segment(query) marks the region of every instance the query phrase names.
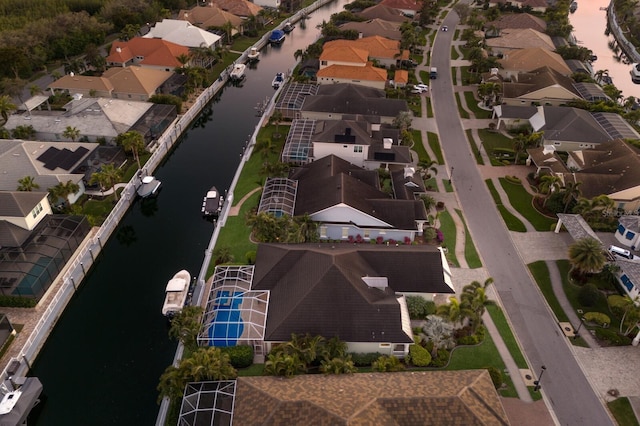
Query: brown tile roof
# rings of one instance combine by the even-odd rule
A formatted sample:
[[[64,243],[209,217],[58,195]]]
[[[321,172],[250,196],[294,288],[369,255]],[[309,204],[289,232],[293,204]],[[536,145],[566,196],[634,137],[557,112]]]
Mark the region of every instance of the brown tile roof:
[[[320,56],[320,61],[326,61],[347,62],[357,64],[366,64],[369,57],[369,53],[367,49],[350,44],[328,42],[323,46],[323,50]]]
[[[163,84],[166,80],[172,76],[174,72],[169,72],[165,71],[134,66],[130,66],[125,68],[116,67],[106,70],[102,77],[108,79],[113,86],[113,92],[125,93],[153,95],[159,86]]]
[[[396,9],[401,10],[411,10],[416,12],[420,10],[422,6],[421,2],[414,0],[381,0],[380,4]]]
[[[323,46],[323,54],[325,49],[344,48],[354,48],[366,50],[368,57],[380,58],[405,59],[399,57],[400,49],[400,42],[375,35],[376,36],[365,37],[354,40],[347,40],[341,39],[328,42]]]
[[[514,13],[510,14],[504,14],[494,21],[488,22],[483,26],[486,29],[493,27],[500,29],[522,29],[529,28],[543,33],[546,31],[547,25],[545,21],[540,18],[527,13]]]
[[[241,26],[243,22],[242,18],[233,14],[223,10],[214,3],[209,3],[205,6],[197,6],[189,10],[180,10],[178,17],[179,20],[185,20],[198,27],[205,30],[211,27],[223,27],[228,21],[236,28]]]
[[[535,147],[537,148],[527,149],[527,152],[536,166],[547,171],[554,173],[569,173],[569,170],[564,163],[559,155],[553,150],[551,151],[544,147]]]
[[[346,244],[317,243],[313,244],[260,244],[257,251],[252,290],[270,290],[264,341],[276,342],[289,340],[292,333],[309,333],[326,337],[339,336],[342,341],[350,342],[411,343],[413,339],[403,328],[400,302],[396,293],[453,293],[453,289],[445,282],[442,255],[437,247],[426,245],[406,245],[392,246],[373,244]],[[365,277],[383,277],[387,279],[387,288],[371,287],[364,281]]]
[[[396,69],[395,73],[394,78],[395,83],[406,84],[408,83],[409,79],[408,75],[409,75],[407,70]]]
[[[562,57],[558,54],[548,49],[539,47],[514,50],[504,55],[504,58],[499,61],[503,69],[528,72],[541,67],[546,66],[553,69],[563,75],[567,76],[571,75],[571,71]]]
[[[242,17],[257,16],[258,14],[263,8],[249,1],[245,0],[211,0],[213,3],[223,10],[228,12],[234,15]]]
[[[144,57],[138,64],[143,65],[164,66],[172,68],[181,66],[181,64],[176,58],[182,55],[189,55],[189,48],[167,41],[161,39],[137,37],[125,42],[121,41],[114,41],[111,48],[109,56],[105,59],[109,62],[120,63],[125,63],[133,60],[137,57]]]
[[[497,426],[510,424],[505,410],[486,370],[464,370],[458,371],[407,372],[391,373],[369,373],[346,375],[302,375],[291,378],[265,377],[241,377],[237,379],[236,395],[233,418],[234,424],[249,425],[346,425],[350,426],[379,425],[420,425],[425,426],[460,425]]]
[[[101,92],[112,92],[114,88],[112,83],[106,78],[102,77],[75,75],[66,75],[49,84],[48,89],[62,89],[71,91],[76,90],[95,90]]]
[[[485,40],[485,44],[489,47],[497,49],[505,48],[510,49],[518,49],[536,47],[543,47],[553,51],[556,47],[548,35],[532,29],[506,29],[501,32],[499,37],[487,39]]]
[[[386,69],[374,67],[369,61],[366,66],[362,67],[345,65],[331,65],[320,70],[316,74],[318,78],[356,79],[363,81],[386,82],[387,78],[387,73]]]
[[[379,3],[375,5],[365,9],[355,15],[367,19],[373,19],[377,18],[381,19],[385,21],[396,22],[401,23],[410,21],[411,19],[405,16],[404,16],[402,12],[391,7]]]
[[[354,30],[359,32],[365,37],[377,35],[393,40],[400,40],[402,36],[400,29],[400,23],[387,21],[376,18],[363,22],[348,22],[339,26],[340,30]]]
[[[517,74],[517,83],[503,83],[503,98],[517,98],[551,86],[560,87],[566,90],[568,97],[577,99],[581,98],[579,92],[575,89],[572,79],[561,74],[548,66],[544,66],[530,72]]]

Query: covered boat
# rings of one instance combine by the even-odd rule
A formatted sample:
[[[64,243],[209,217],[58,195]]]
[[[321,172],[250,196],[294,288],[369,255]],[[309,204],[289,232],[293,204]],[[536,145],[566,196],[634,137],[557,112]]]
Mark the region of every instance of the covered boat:
[[[280,44],[284,41],[285,37],[285,32],[281,30],[273,30],[270,35],[269,39],[269,43],[273,45],[278,45]]]
[[[284,82],[284,74],[280,72],[278,73],[277,73],[272,82],[272,86],[274,89],[278,89]]]
[[[39,398],[44,386],[37,377],[12,377],[3,382],[0,403],[0,425],[3,426],[25,425],[28,417],[32,409],[40,402]]]
[[[170,318],[181,312],[187,300],[187,298],[190,288],[191,277],[189,272],[185,270],[181,270],[175,274],[173,278],[167,283],[165,291],[166,292],[164,304],[162,310],[162,314],[169,318]]]
[[[221,212],[224,202],[224,198],[219,192],[214,185],[206,194],[203,200],[201,211],[203,216],[217,218]]]
[[[145,176],[142,180],[141,184],[137,190],[137,194],[141,197],[146,198],[151,196],[156,195],[160,188],[161,182],[152,176]]]

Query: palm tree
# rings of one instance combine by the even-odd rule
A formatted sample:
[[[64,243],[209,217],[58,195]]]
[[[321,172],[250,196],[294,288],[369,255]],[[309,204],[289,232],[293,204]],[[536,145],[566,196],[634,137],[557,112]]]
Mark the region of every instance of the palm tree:
[[[605,70],[598,70],[594,75],[595,80],[599,83],[602,83],[603,77],[608,76],[609,76],[609,70],[607,69],[603,69]]]
[[[350,356],[347,359],[339,357],[323,360],[321,361],[321,365],[319,369],[323,374],[349,374],[357,372],[358,370]]]
[[[31,192],[35,190],[40,188],[39,184],[36,183],[35,178],[35,177],[30,176],[26,176],[18,180],[18,184],[17,191]]]
[[[278,146],[269,138],[263,138],[258,140],[254,148],[254,151],[260,154],[263,160],[266,160],[270,156],[277,154]]]
[[[569,247],[569,252],[568,254],[570,263],[575,269],[579,275],[583,276],[587,274],[596,273],[601,271],[606,263],[607,259],[601,243],[593,237],[587,237],[578,240]]]
[[[122,146],[124,150],[132,153],[134,158],[136,160],[139,170],[141,167],[139,154],[145,147],[145,143],[144,138],[142,134],[133,130],[117,135],[116,142]]]
[[[90,179],[90,183],[94,184],[99,183],[103,191],[105,187],[106,188],[113,188],[116,201],[118,200],[118,196],[117,191],[114,187],[120,181],[122,177],[122,170],[116,167],[112,164],[108,164],[102,167],[101,171],[93,173]]]
[[[70,139],[74,142],[79,138],[80,134],[80,130],[75,127],[67,126],[65,130],[63,131],[62,136],[68,139]]]
[[[299,242],[314,242],[318,240],[318,222],[313,221],[309,215],[310,214],[305,213],[304,215],[294,217],[294,221],[297,226],[297,234]]]
[[[76,193],[80,190],[80,186],[76,183],[69,179],[66,183],[60,182],[53,187],[49,189],[50,194],[55,204],[60,198],[62,198],[65,206],[68,205],[69,201],[68,196]]]
[[[197,338],[202,330],[203,326],[201,322],[203,311],[202,307],[198,306],[187,306],[172,318],[169,333],[169,337],[177,340],[181,342],[189,352],[193,352],[197,350],[198,347]]]
[[[581,194],[581,190],[580,187],[582,183],[581,181],[576,182],[566,181],[564,189],[562,193],[564,205],[563,213],[566,213],[571,202],[572,201],[579,198]]]
[[[214,260],[216,265],[233,262],[234,257],[229,246],[221,246],[216,248],[213,252]]]
[[[263,375],[267,375],[291,377],[297,374],[306,372],[306,366],[304,362],[300,360],[297,354],[288,354],[283,351],[276,351],[269,354],[265,363]]]
[[[434,207],[435,207],[437,203],[435,199],[431,196],[427,195],[424,195],[419,198],[423,201],[423,202],[428,215]]]
[[[306,365],[310,365],[317,357],[324,343],[325,339],[321,336],[317,335],[313,336],[308,333],[304,335],[291,334],[291,340],[285,344],[285,352],[290,353],[297,354],[300,360],[304,362]]]
[[[545,206],[548,199],[554,193],[562,187],[562,180],[559,176],[555,175],[545,175],[540,178],[540,182],[539,187],[541,193],[546,195],[544,199],[543,206]]]
[[[458,324],[462,324],[467,315],[466,311],[461,305],[459,301],[454,295],[449,298],[449,303],[438,306],[436,310],[436,314],[445,318],[449,321],[455,325]]]
[[[11,97],[8,95],[2,95],[0,98],[0,113],[5,123],[8,119],[8,115],[13,111],[17,110],[17,106],[13,103]]]
[[[273,137],[277,139],[280,138],[279,127],[280,122],[282,121],[284,117],[281,111],[279,110],[274,110],[268,121],[268,125],[274,125],[276,126],[275,133],[273,133]]]

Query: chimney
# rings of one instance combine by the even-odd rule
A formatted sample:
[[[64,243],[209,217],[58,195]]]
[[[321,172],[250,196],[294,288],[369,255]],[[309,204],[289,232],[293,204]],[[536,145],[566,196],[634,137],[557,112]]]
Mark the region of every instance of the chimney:
[[[391,149],[391,148],[393,144],[393,140],[390,138],[383,138],[383,148],[386,149]]]

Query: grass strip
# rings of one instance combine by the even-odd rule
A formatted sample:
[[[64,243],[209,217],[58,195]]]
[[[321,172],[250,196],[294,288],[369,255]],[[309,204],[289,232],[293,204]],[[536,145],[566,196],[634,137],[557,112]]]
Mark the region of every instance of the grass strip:
[[[510,231],[519,232],[526,232],[526,228],[524,224],[505,207],[502,203],[500,196],[495,187],[491,179],[487,179],[485,182],[492,196],[500,214],[507,227]]]
[[[568,317],[564,311],[555,295],[550,278],[548,268],[545,261],[537,261],[527,265],[539,288],[556,317],[559,322],[569,322]]]
[[[462,212],[460,209],[454,209],[460,218],[463,223],[465,231],[465,259],[469,268],[473,269],[482,267],[482,264],[480,260],[479,255],[476,249],[472,239]]]
[[[521,183],[516,183],[505,178],[499,178],[500,183],[507,195],[511,206],[523,216],[528,222],[532,224],[537,231],[550,231],[555,225],[557,221],[541,214],[533,207],[533,195],[528,192]]]

